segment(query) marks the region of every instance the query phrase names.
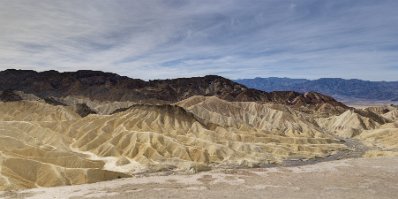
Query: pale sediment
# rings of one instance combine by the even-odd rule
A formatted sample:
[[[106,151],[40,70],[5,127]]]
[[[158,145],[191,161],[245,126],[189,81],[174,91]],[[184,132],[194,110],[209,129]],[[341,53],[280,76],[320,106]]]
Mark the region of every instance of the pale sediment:
[[[394,152],[397,147],[397,125],[393,123],[393,114],[385,116],[380,114],[376,117],[372,114],[348,110],[342,114],[328,117],[314,113],[305,113],[284,105],[252,102],[230,102],[214,97],[195,96],[171,105],[133,105],[127,109],[111,115],[93,114],[83,117],[75,113],[72,107],[50,105],[43,102],[22,101],[16,102],[0,102],[0,190],[7,190],[89,183],[126,177],[147,172],[167,171],[193,173],[218,168],[264,167],[285,162],[292,159],[303,160],[330,157],[352,157],[341,155],[343,151],[352,150],[361,156],[364,151],[353,150],[351,146],[343,141],[341,137],[348,139],[354,138],[374,151],[378,150],[383,152],[368,152],[366,156],[372,157],[381,155],[396,156]],[[106,112],[114,109],[108,104],[102,110]],[[123,105],[115,103],[118,109]]]

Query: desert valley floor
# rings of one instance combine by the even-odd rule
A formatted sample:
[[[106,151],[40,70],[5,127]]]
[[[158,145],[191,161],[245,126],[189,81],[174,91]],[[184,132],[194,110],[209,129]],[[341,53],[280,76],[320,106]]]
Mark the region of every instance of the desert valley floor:
[[[348,159],[295,167],[256,168],[250,169],[232,169],[216,170],[189,175],[179,175],[143,176],[89,184],[47,188],[39,188],[22,191],[16,191],[0,192],[0,198],[27,198],[31,199],[54,198],[69,198],[74,199],[87,198],[143,198],[198,198],[202,199],[213,198],[310,198],[323,198],[327,199],[342,198],[360,198],[367,199],[375,198],[384,199],[395,198],[398,191],[398,157],[369,158]]]

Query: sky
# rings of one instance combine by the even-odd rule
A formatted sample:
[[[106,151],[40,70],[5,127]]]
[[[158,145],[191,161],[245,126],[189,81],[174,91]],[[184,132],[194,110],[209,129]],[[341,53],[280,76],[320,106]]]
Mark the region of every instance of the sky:
[[[11,68],[42,71],[49,70],[67,71],[86,70],[100,70],[140,79],[160,79],[197,76],[213,74],[233,79],[261,77],[285,77],[315,79],[325,77],[354,78],[370,80],[398,81],[398,0],[392,0],[94,0],[0,0],[0,70]]]

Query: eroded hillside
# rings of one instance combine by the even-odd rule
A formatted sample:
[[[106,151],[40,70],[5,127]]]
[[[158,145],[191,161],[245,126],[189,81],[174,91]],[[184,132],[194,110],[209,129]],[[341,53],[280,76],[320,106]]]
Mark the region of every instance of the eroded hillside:
[[[88,183],[130,176],[139,173],[173,170],[183,172],[195,172],[214,168],[255,167],[281,163],[285,160],[294,159],[310,159],[329,156],[343,151],[352,150],[345,145],[341,137],[358,139],[377,150],[369,152],[368,156],[392,155],[397,148],[396,142],[398,138],[395,134],[398,128],[394,117],[395,107],[390,107],[390,111],[380,114],[372,110],[372,114],[349,110],[339,115],[327,117],[301,112],[285,105],[271,103],[245,102],[229,102],[216,97],[195,96],[171,105],[136,105],[109,115],[90,114],[84,118],[76,113],[73,107],[49,104],[44,101],[28,101],[0,102],[0,165],[1,173],[0,178],[1,190]],[[371,118],[376,115],[381,118]]]

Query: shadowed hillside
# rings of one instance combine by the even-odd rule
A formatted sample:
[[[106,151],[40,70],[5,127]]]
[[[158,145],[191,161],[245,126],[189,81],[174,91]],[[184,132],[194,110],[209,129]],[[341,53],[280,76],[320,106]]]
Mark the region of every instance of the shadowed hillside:
[[[62,73],[55,71],[38,72],[26,70],[8,70],[0,72],[0,91],[13,90],[35,95],[41,98],[64,98],[70,96],[87,98],[91,100],[104,101],[130,101],[144,103],[165,103],[176,102],[190,97],[195,95],[214,96],[230,101],[248,101],[271,102],[296,106],[309,105],[317,107],[326,104],[346,108],[346,106],[338,102],[332,98],[318,93],[309,93],[305,94],[289,91],[269,93],[249,88],[219,76],[212,75],[201,77],[184,78],[165,80],[144,81],[139,79],[133,79],[115,74],[96,71],[88,71],[66,72]]]

